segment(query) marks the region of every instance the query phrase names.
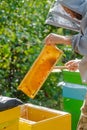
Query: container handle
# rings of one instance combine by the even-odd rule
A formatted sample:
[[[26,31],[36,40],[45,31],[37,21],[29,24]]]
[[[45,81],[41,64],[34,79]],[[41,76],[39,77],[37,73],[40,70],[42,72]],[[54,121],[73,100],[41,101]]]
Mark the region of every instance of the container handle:
[[[54,69],[62,69],[60,70],[64,69],[68,69],[67,66],[54,66]]]

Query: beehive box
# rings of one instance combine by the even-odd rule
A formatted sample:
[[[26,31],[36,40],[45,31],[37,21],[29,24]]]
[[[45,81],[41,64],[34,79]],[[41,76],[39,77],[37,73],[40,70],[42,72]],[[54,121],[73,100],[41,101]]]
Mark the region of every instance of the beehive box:
[[[20,111],[20,107],[16,107],[8,110],[2,111],[0,113],[0,130],[19,130],[19,123]]]
[[[19,130],[55,130],[53,129],[58,130],[71,130],[71,115],[68,113],[64,112],[51,109],[39,106],[38,106],[31,104],[25,104],[24,109],[23,107],[23,112],[21,116],[20,121]]]
[[[79,71],[75,72],[72,72],[67,70],[63,70],[63,76],[65,84],[64,83],[63,90],[64,106],[64,111],[69,112],[72,116],[71,115],[72,119],[72,123],[71,127],[72,125],[72,130],[76,130],[77,126],[80,116],[81,112],[80,109],[83,103],[83,101],[85,97],[87,90],[86,84],[83,84],[81,78]]]

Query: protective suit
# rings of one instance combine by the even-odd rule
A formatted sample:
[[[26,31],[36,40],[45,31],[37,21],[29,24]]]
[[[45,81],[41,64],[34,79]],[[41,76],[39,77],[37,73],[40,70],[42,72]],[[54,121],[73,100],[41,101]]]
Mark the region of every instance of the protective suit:
[[[87,0],[57,0],[51,8],[49,12],[48,17],[46,21],[46,23],[54,26],[66,28],[71,30],[76,31],[79,33],[73,36],[72,37],[71,42],[72,40],[72,46],[75,52],[76,52],[84,56],[82,60],[79,65],[79,69],[81,76],[83,82],[86,83],[87,83]],[[81,20],[80,20],[76,18],[71,17],[71,15],[64,10],[63,6],[64,6],[70,10],[73,11],[82,16]]]

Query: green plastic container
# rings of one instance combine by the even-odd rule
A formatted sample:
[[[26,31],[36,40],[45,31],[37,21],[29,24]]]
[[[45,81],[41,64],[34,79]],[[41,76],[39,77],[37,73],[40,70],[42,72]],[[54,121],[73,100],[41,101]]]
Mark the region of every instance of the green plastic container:
[[[71,124],[72,130],[76,130],[78,122],[80,115],[80,109],[83,103],[83,101],[69,98],[64,98],[64,111],[69,112],[71,115],[71,121],[72,123]]]
[[[80,85],[83,84],[80,76],[80,73],[78,72],[64,71],[63,72],[63,78],[65,82],[73,83],[80,84]]]
[[[79,84],[82,85],[80,84],[85,85],[87,84],[83,84],[81,78],[80,73],[78,72],[73,72],[66,70],[62,70],[63,77],[63,81],[66,82]],[[56,73],[60,73],[62,71],[60,70],[55,69],[51,72]]]

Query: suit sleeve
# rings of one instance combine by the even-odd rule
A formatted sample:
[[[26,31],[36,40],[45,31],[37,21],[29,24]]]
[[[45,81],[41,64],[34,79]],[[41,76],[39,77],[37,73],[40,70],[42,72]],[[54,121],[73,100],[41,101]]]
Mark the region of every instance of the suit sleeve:
[[[80,54],[85,56],[86,54],[87,56],[87,36],[79,34],[77,35],[75,35],[72,39],[72,46],[75,52],[79,53]]]
[[[83,32],[73,36],[72,39],[72,46],[75,52],[76,52],[84,56],[87,55],[87,13],[82,20],[81,25],[81,32]]]

